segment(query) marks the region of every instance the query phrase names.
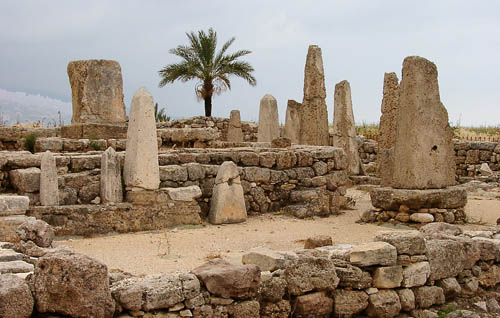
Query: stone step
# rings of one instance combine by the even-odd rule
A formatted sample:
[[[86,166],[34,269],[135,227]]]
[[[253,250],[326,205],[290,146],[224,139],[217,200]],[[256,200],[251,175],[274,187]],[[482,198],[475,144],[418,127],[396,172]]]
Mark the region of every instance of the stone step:
[[[25,222],[29,219],[34,217],[29,217],[22,215],[14,215],[12,216],[6,216],[0,217],[0,241],[14,242],[18,240],[16,230],[21,224]]]
[[[12,274],[19,277],[23,279],[25,279],[30,275],[34,274],[34,272],[30,271],[32,272],[18,273]]]
[[[27,196],[9,195],[0,195],[0,216],[20,215],[24,215],[26,211],[29,207],[29,199]]]
[[[14,261],[23,260],[23,254],[15,252],[15,251],[8,249],[0,249],[0,262],[7,262]]]
[[[33,265],[23,261],[12,261],[8,262],[0,262],[0,274],[11,273],[15,274],[16,273],[25,273],[32,272],[34,271],[34,267]]]

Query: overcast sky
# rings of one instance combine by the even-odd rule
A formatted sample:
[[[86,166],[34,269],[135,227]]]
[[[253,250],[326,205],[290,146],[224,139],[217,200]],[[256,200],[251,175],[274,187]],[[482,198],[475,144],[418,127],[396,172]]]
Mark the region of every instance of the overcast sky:
[[[110,59],[120,61],[123,75],[125,102],[128,108],[135,91],[142,86],[151,92],[155,100],[171,117],[186,117],[204,114],[203,103],[197,101],[194,92],[195,82],[172,84],[160,89],[158,71],[165,65],[179,60],[167,50],[187,43],[186,32],[214,27],[221,43],[234,36],[236,40],[231,49],[248,49],[254,52],[244,58],[254,66],[258,86],[252,87],[240,78],[232,78],[232,90],[214,98],[213,115],[227,118],[231,109],[239,109],[243,120],[258,120],[259,100],[268,93],[276,97],[282,122],[284,117],[288,98],[302,101],[304,66],[308,45],[317,43],[322,49],[326,83],[329,121],[333,120],[333,92],[335,83],[344,80],[350,81],[356,123],[379,121],[384,72],[396,72],[400,79],[402,60],[408,55],[418,55],[433,61],[438,67],[441,98],[449,113],[450,122],[465,125],[500,125],[500,1],[425,0],[413,1],[390,0],[302,1],[298,0],[280,1],[194,1],[58,0],[44,1],[0,0],[0,89],[47,96],[71,102],[71,91],[66,71],[68,61],[83,59]]]

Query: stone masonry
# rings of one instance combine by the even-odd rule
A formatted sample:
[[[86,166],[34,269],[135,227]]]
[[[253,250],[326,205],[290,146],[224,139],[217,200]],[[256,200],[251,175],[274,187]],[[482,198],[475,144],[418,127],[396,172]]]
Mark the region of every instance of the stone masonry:
[[[242,130],[242,126],[240,118],[240,111],[238,110],[232,110],[230,114],[229,125],[228,123],[227,140],[229,142],[243,142],[244,138]]]

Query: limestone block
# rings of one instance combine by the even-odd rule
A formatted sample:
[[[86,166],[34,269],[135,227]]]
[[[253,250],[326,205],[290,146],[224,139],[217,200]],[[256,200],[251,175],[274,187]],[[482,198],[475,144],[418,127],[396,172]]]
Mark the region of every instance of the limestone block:
[[[300,118],[299,113],[302,105],[294,100],[288,100],[287,105],[284,132],[284,137],[289,138],[293,144],[297,144],[301,141],[299,139],[300,133]]]
[[[428,262],[420,262],[411,264],[403,269],[403,277],[402,286],[407,288],[419,286],[423,286],[426,282],[430,275],[431,268]]]
[[[397,252],[395,247],[387,243],[383,242],[371,242],[358,245],[353,247],[350,253],[350,262],[354,265],[362,266],[383,265],[395,265],[397,261]]]
[[[198,277],[204,284],[208,291],[215,296],[226,298],[243,299],[254,297],[257,295],[260,279],[260,269],[255,265],[233,265],[221,259],[214,259],[205,264],[198,267],[192,270],[192,273]]]
[[[441,287],[446,297],[453,297],[460,294],[461,292],[461,287],[455,277],[449,277],[451,278],[447,278],[437,281],[437,286]]]
[[[230,114],[230,117],[228,125],[227,141],[232,142],[243,142],[244,138],[242,130],[242,126],[240,118],[240,111],[238,110],[232,110]]]
[[[448,114],[440,99],[437,67],[432,62],[420,57],[412,56],[405,58],[403,63],[402,78],[399,93],[399,108],[397,120],[397,130],[394,148],[394,165],[392,186],[396,188],[419,189],[443,188],[455,184],[455,155],[452,139],[453,134],[449,125]]]
[[[279,123],[278,108],[276,99],[271,95],[267,94],[260,100],[259,119],[258,142],[270,142],[274,139],[280,137]]]
[[[368,306],[368,302],[369,296],[363,291],[355,291],[339,289],[334,291],[333,295],[334,297],[334,313],[336,317],[351,317],[364,310]]]
[[[72,124],[81,123],[120,123],[126,121],[125,105],[123,101],[123,83],[122,79],[121,68],[118,62],[109,60],[83,60],[79,61],[73,61],[68,64],[67,70],[72,90],[72,97],[73,111]]]
[[[117,203],[123,201],[123,194],[121,172],[120,161],[114,149],[110,147],[102,154],[101,161],[100,191],[100,198],[103,203]]]
[[[220,167],[217,175],[213,192],[209,214],[209,222],[213,224],[234,223],[245,222],[247,215],[243,190],[237,166],[231,161],[225,161]]]
[[[414,213],[410,215],[410,220],[414,222],[421,223],[430,223],[434,221],[434,217],[432,214],[428,213]]]
[[[201,197],[202,196],[202,192],[199,186],[187,186],[189,187],[169,188],[164,188],[160,189],[163,190],[167,191],[169,196],[172,200],[179,201],[189,201],[187,202],[193,201]]]
[[[15,251],[10,249],[6,249],[0,248],[0,262],[4,262],[17,261],[22,260],[24,256],[23,254],[15,252]]]
[[[382,114],[380,118],[379,136],[378,145],[379,148],[377,162],[377,168],[381,181],[381,186],[391,186],[392,182],[393,156],[394,145],[396,137],[397,123],[397,114],[399,103],[399,83],[397,75],[394,73],[385,73],[384,77],[383,96],[381,110]]]
[[[159,170],[156,124],[154,116],[153,98],[149,92],[144,88],[140,88],[136,93],[132,101],[127,134],[127,140],[125,160],[123,174],[125,186],[131,189],[136,188],[150,190],[158,189],[160,181]]]
[[[35,142],[35,152],[43,152],[47,151],[56,152],[61,152],[63,149],[63,141],[61,138],[57,137],[50,137],[46,138],[37,138]]]
[[[396,266],[382,267],[377,267],[373,274],[373,286],[377,288],[395,288],[400,287],[403,279],[403,269],[401,265],[394,265]]]
[[[288,263],[284,271],[284,279],[287,281],[289,294],[294,295],[300,295],[310,291],[325,290],[333,291],[338,285],[340,280],[336,274],[334,261],[328,259],[312,257],[305,257],[303,256]]]
[[[481,237],[475,237],[471,239],[473,239],[475,243],[479,246],[480,250],[480,259],[484,261],[489,261],[491,260],[500,261],[500,240],[496,239],[492,239]]]
[[[298,318],[319,317],[323,318],[330,317],[330,315],[333,310],[333,301],[331,298],[327,297],[325,292],[317,292],[310,294],[299,296],[295,299],[294,307],[294,317]]]
[[[33,272],[34,268],[35,267],[31,264],[24,261],[19,260],[17,261],[1,262],[0,265],[0,274],[12,273],[13,274],[18,273],[22,273]]]
[[[55,158],[51,152],[49,151],[42,154],[41,163],[40,186],[40,201],[41,205],[46,206],[55,206],[59,205],[58,183],[57,170]]]
[[[159,167],[160,180],[163,181],[168,181],[183,182],[188,180],[188,171],[186,167],[178,165],[169,165],[167,166],[163,166]]]
[[[374,241],[382,241],[390,244],[397,248],[397,254],[416,255],[425,254],[425,241],[424,236],[421,232],[417,231],[381,231],[376,234]]]
[[[384,318],[387,317],[394,317],[398,315],[401,309],[401,305],[399,297],[396,291],[388,289],[390,290],[380,290],[376,293],[369,296],[369,302],[368,306],[366,310],[366,314],[370,317]]]
[[[352,108],[351,91],[350,85],[348,81],[343,81],[335,85],[334,109],[333,128],[333,146],[336,147],[342,148],[346,154],[348,163],[347,172],[353,175],[358,175],[360,172],[360,161],[358,149],[358,144],[356,139],[355,122]]]
[[[26,211],[29,207],[29,199],[27,196],[9,195],[3,194],[5,195],[0,195],[0,216],[19,215],[24,215]]]
[[[12,274],[6,274],[4,275],[0,275],[0,317],[19,318],[26,318],[31,317],[34,305],[34,300],[29,287],[25,280]]]
[[[307,238],[304,244],[304,249],[313,249],[318,247],[327,246],[333,245],[333,242],[331,236],[325,235],[319,235],[313,237]]]
[[[278,269],[283,269],[290,260],[298,257],[292,253],[286,253],[275,251],[265,247],[258,247],[250,249],[246,254],[242,255],[242,264],[254,264],[258,266],[261,271],[274,271]]]
[[[467,255],[462,245],[458,242],[450,240],[426,240],[426,256],[427,256],[431,271],[430,280],[438,280],[443,278],[454,277],[463,271],[466,266],[467,260]]]
[[[22,215],[13,215],[9,216],[0,217],[0,241],[13,242],[17,242],[19,239],[16,233],[16,229],[28,219],[35,219],[35,218]]]
[[[22,193],[33,193],[39,191],[40,187],[40,174],[41,170],[36,167],[31,167],[31,168],[11,170],[9,173],[10,181],[13,187],[17,190]]]
[[[440,305],[445,303],[445,297],[443,291],[443,289],[437,286],[424,286],[418,287],[413,289],[415,296],[416,305],[420,308],[428,308],[434,305]]]
[[[307,145],[329,145],[328,120],[327,108],[325,99],[326,94],[323,65],[321,49],[316,45],[309,45],[304,74],[304,93],[302,105],[299,110],[300,126],[299,143]]]
[[[53,229],[49,224],[42,220],[38,220],[33,218],[29,218],[16,229],[16,233],[22,241],[33,241],[37,246],[46,248],[52,246],[52,243],[55,236],[55,233]]]
[[[51,313],[56,312],[60,314],[75,317],[84,317],[109,318],[113,316],[115,305],[110,293],[108,272],[106,266],[87,256],[66,251],[49,253],[39,259],[36,266],[34,276],[34,286],[37,310],[41,313]]]
[[[397,292],[400,299],[401,306],[401,310],[406,311],[410,311],[414,309],[415,309],[415,297],[413,291],[410,289],[398,289]]]

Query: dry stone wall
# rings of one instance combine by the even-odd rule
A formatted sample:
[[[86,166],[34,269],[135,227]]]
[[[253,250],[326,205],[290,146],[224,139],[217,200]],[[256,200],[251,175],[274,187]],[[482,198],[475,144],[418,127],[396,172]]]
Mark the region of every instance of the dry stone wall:
[[[1,259],[0,312],[10,317],[34,317],[47,313],[76,317],[112,317],[149,316],[213,318],[246,318],[365,317],[434,317],[451,302],[459,303],[477,301],[485,302],[482,311],[492,315],[499,310],[498,302],[487,293],[494,293],[500,282],[500,228],[493,228],[482,231],[463,231],[458,227],[441,223],[426,225],[420,231],[378,232],[373,242],[351,245],[330,245],[291,252],[280,252],[261,247],[249,251],[243,256],[241,265],[229,263],[221,259],[214,259],[188,272],[154,274],[138,277],[122,272],[109,272],[106,266],[91,258],[65,249],[38,246],[23,234],[24,243],[30,242],[33,249],[20,253],[19,245],[1,243],[0,255],[9,256]],[[455,307],[453,317],[480,317],[472,312]]]

